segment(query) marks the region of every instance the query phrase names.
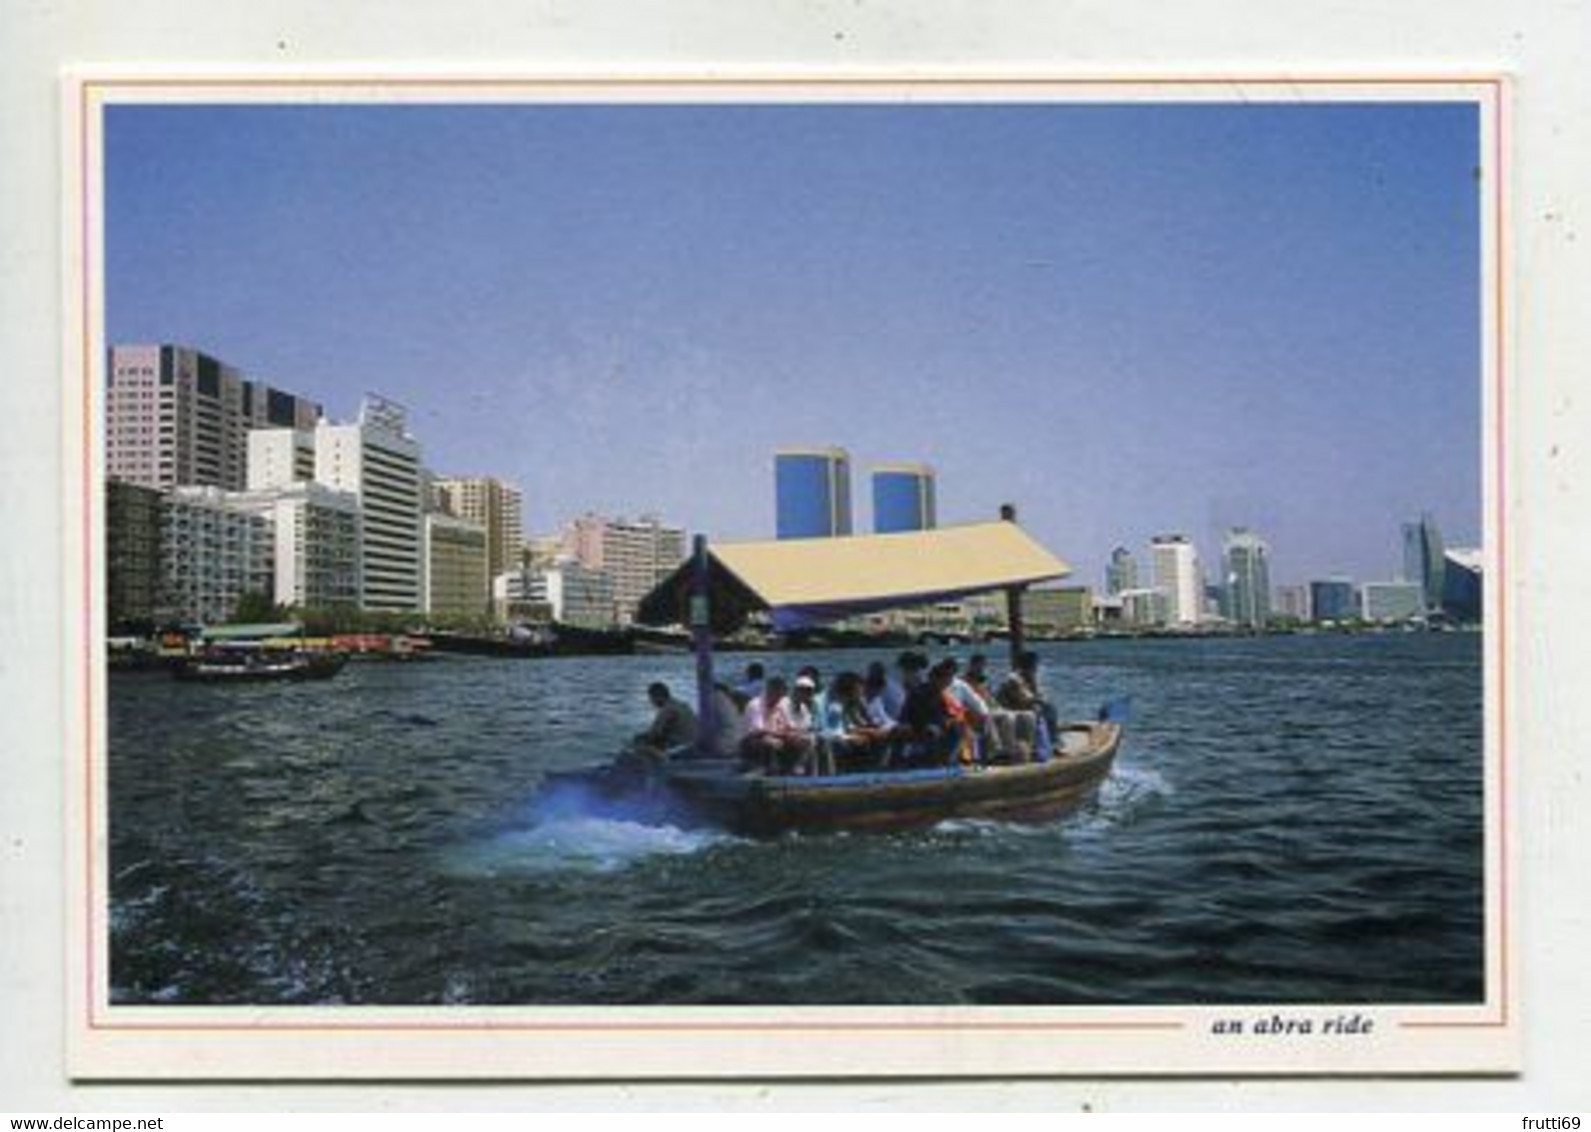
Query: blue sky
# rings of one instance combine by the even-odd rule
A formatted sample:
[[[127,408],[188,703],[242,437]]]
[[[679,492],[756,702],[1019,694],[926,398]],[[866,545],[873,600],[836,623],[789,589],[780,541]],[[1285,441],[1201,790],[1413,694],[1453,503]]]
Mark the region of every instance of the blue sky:
[[[1284,583],[1341,571],[1362,579],[1389,577],[1400,563],[1399,522],[1431,510],[1452,545],[1479,544],[1481,437],[1478,130],[1474,106],[1441,104],[1137,105],[340,106],[115,106],[106,111],[107,339],[187,343],[349,418],[366,389],[406,403],[429,465],[444,473],[503,475],[524,489],[530,530],[544,532],[582,511],[655,512],[720,538],[772,535],[772,450],[781,445],[842,444],[853,454],[858,520],[868,522],[867,465],[924,459],[938,468],[941,522],[987,518],[1009,499],[1033,532],[1096,586],[1109,550],[1173,530],[1191,534],[1212,569],[1222,529],[1247,524],[1271,541],[1273,578]]]

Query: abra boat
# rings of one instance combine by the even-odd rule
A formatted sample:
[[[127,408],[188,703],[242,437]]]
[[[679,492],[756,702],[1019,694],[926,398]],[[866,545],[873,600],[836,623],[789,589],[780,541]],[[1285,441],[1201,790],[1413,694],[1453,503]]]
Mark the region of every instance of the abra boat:
[[[347,659],[343,653],[283,652],[267,650],[234,648],[214,651],[183,658],[174,664],[172,672],[177,679],[196,682],[231,683],[279,680],[305,680],[328,679],[342,671]]]
[[[1122,741],[1127,705],[1118,699],[1102,707],[1095,720],[1062,724],[1047,749],[1026,764],[947,766],[808,776],[743,774],[735,753],[704,748],[674,751],[659,760],[626,755],[609,764],[549,775],[543,790],[544,806],[555,812],[561,804],[644,822],[715,826],[757,837],[793,831],[886,830],[925,825],[956,817],[1043,821],[1085,803],[1108,775]],[[1038,582],[1064,577],[1071,569],[1016,526],[1014,510],[1003,507],[1001,521],[915,532],[713,546],[698,535],[692,557],[642,601],[638,617],[644,624],[689,626],[697,663],[697,712],[705,738],[714,734],[713,636],[735,632],[753,612],[767,613],[778,631],[800,630],[864,613],[1003,590],[1007,595],[1012,661],[1024,648],[1021,608],[1023,590]]]

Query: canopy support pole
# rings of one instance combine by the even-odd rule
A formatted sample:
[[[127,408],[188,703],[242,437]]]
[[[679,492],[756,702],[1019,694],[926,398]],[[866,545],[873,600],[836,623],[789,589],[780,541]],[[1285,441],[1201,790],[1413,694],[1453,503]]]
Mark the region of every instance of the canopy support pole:
[[[698,748],[708,754],[719,754],[714,748],[717,731],[715,716],[711,617],[709,597],[710,566],[706,536],[698,533],[694,538],[689,612],[691,644],[696,663],[698,738]]]
[[[1006,588],[1005,593],[1006,597],[1010,664],[1013,671],[1018,667],[1020,659],[1025,649],[1025,638],[1022,603],[1025,586],[1018,585]],[[1003,504],[1000,508],[1000,520],[1007,522],[1016,523],[1016,507],[1011,504]]]

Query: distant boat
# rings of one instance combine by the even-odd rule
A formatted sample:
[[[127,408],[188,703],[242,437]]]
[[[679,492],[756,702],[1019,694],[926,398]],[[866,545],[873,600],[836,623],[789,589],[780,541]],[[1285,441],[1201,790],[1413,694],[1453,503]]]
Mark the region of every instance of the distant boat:
[[[1093,721],[1064,723],[1030,762],[912,767],[813,776],[743,773],[735,751],[679,750],[660,758],[621,756],[612,763],[547,776],[543,800],[551,807],[566,803],[645,822],[721,827],[751,836],[771,836],[790,831],[886,830],[925,825],[956,817],[1039,820],[1058,816],[1086,802],[1108,775],[1122,742],[1127,705],[1120,699],[1104,706]],[[1016,526],[1013,513],[1004,510],[1002,521],[918,532],[714,546],[698,537],[694,556],[641,602],[639,620],[650,625],[689,625],[697,655],[698,717],[713,712],[712,636],[736,632],[751,614],[768,613],[776,631],[789,632],[888,608],[953,600],[976,593],[1005,590],[1010,599],[1012,657],[1023,651],[1020,593],[1029,585],[1065,576],[1070,569]]]
[[[341,672],[347,661],[346,653],[333,652],[288,651],[235,646],[214,649],[175,661],[171,672],[178,680],[214,683],[232,683],[289,680],[315,680],[332,678]]]

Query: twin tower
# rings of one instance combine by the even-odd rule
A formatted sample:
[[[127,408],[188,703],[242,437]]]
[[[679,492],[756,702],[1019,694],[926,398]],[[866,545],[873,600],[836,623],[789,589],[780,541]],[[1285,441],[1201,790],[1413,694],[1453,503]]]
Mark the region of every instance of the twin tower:
[[[780,448],[775,454],[776,534],[779,539],[833,537],[853,534],[850,456],[841,448]],[[874,466],[871,471],[873,527],[876,534],[931,529],[937,525],[934,469],[921,463],[889,463]]]

